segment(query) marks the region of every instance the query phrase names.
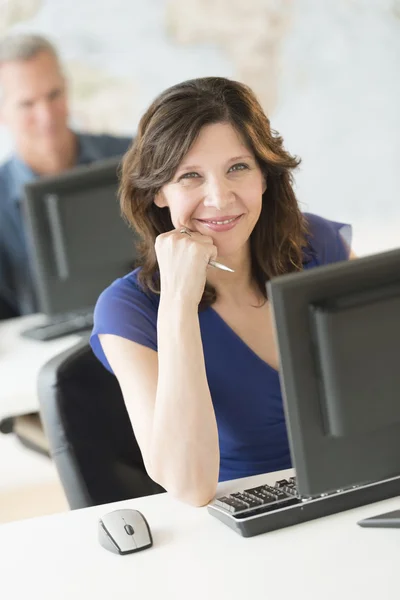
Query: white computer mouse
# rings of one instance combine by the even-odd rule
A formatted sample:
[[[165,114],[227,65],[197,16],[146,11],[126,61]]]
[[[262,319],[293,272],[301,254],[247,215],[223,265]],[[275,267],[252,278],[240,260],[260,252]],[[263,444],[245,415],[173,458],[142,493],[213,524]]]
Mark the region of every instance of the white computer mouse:
[[[153,543],[150,528],[145,518],[141,512],[131,509],[119,509],[111,512],[103,516],[99,521],[98,534],[100,544],[105,548],[110,551],[121,555],[136,552],[151,547]]]

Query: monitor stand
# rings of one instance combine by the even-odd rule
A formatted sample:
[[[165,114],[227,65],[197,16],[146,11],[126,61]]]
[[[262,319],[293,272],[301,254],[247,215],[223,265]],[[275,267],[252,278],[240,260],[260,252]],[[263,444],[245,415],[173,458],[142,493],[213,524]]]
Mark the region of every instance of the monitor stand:
[[[396,510],[391,512],[385,513],[378,515],[359,521],[358,524],[362,527],[367,527],[390,528],[400,528],[400,510]]]

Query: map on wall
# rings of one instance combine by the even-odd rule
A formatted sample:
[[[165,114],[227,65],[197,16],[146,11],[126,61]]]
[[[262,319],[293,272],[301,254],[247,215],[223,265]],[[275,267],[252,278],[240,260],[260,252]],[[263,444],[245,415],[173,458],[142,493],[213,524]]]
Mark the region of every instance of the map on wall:
[[[0,20],[0,35],[14,30],[35,30],[47,35],[57,43],[62,55],[67,57],[66,67],[71,83],[71,94],[75,119],[90,130],[124,131],[132,122],[140,106],[137,97],[145,98],[147,104],[159,90],[153,83],[148,91],[144,88],[154,74],[159,81],[159,71],[165,68],[170,74],[163,77],[168,85],[184,79],[217,72],[222,75],[234,76],[250,85],[256,92],[267,110],[271,112],[277,103],[280,48],[291,23],[293,0],[254,0],[250,3],[244,3],[240,0],[179,0],[139,2],[135,1],[109,2],[109,9],[100,14],[98,8],[88,0],[79,3],[79,11],[71,6],[65,11],[65,3],[58,0],[5,0]],[[111,51],[112,58],[102,64],[101,55]],[[149,70],[147,78],[142,78],[146,63]],[[154,48],[149,53],[149,41]],[[118,61],[124,70],[118,69]],[[128,75],[131,63],[132,75]]]
[[[71,117],[73,126],[90,131],[133,134],[142,113],[157,94],[167,87],[185,79],[210,75],[228,76],[243,81],[253,88],[276,129],[282,134],[289,151],[302,157],[302,165],[296,178],[298,195],[304,209],[355,225],[355,247],[362,253],[400,245],[400,209],[396,194],[400,183],[400,77],[400,0],[232,0],[105,0],[100,3],[89,0],[67,3],[63,0],[0,0],[0,36],[12,32],[36,32],[47,36],[58,47],[70,83]],[[0,159],[10,151],[10,141],[4,131],[0,129]]]

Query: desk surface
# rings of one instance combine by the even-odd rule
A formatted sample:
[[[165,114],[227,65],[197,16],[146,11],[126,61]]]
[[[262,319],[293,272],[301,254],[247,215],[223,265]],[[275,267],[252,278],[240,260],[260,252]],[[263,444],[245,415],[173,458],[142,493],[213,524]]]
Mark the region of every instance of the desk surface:
[[[37,597],[43,600],[107,600],[111,598],[141,600],[209,600],[279,599],[302,600],[386,600],[399,598],[397,564],[400,547],[400,530],[362,529],[355,523],[360,519],[400,507],[400,499],[392,499],[252,538],[243,538],[209,515],[206,509],[186,506],[167,495],[154,496],[52,516],[12,523],[0,526],[1,587],[7,599]],[[154,546],[141,552],[124,556],[115,555],[102,548],[97,542],[97,520],[105,513],[122,507],[136,508],[146,516],[153,534]],[[278,478],[292,474],[286,471],[219,485],[220,494],[263,482],[273,482]]]
[[[20,335],[21,331],[39,324],[45,321],[45,315],[38,314],[7,320],[0,322],[0,419],[39,411],[37,392],[37,376],[42,366],[50,359],[79,342],[82,338],[78,335],[72,335],[50,341],[36,341],[25,338]]]

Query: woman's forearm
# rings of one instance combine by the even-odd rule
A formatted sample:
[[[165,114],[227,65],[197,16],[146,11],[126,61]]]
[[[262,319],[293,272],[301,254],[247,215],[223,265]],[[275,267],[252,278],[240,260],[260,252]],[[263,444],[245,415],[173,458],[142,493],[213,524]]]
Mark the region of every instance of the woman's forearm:
[[[186,308],[174,299],[165,299],[161,297],[158,316],[158,382],[150,451],[152,476],[172,494],[185,501],[198,505],[206,504],[214,495],[218,479],[219,467],[219,450],[217,426],[206,374],[197,307]]]

